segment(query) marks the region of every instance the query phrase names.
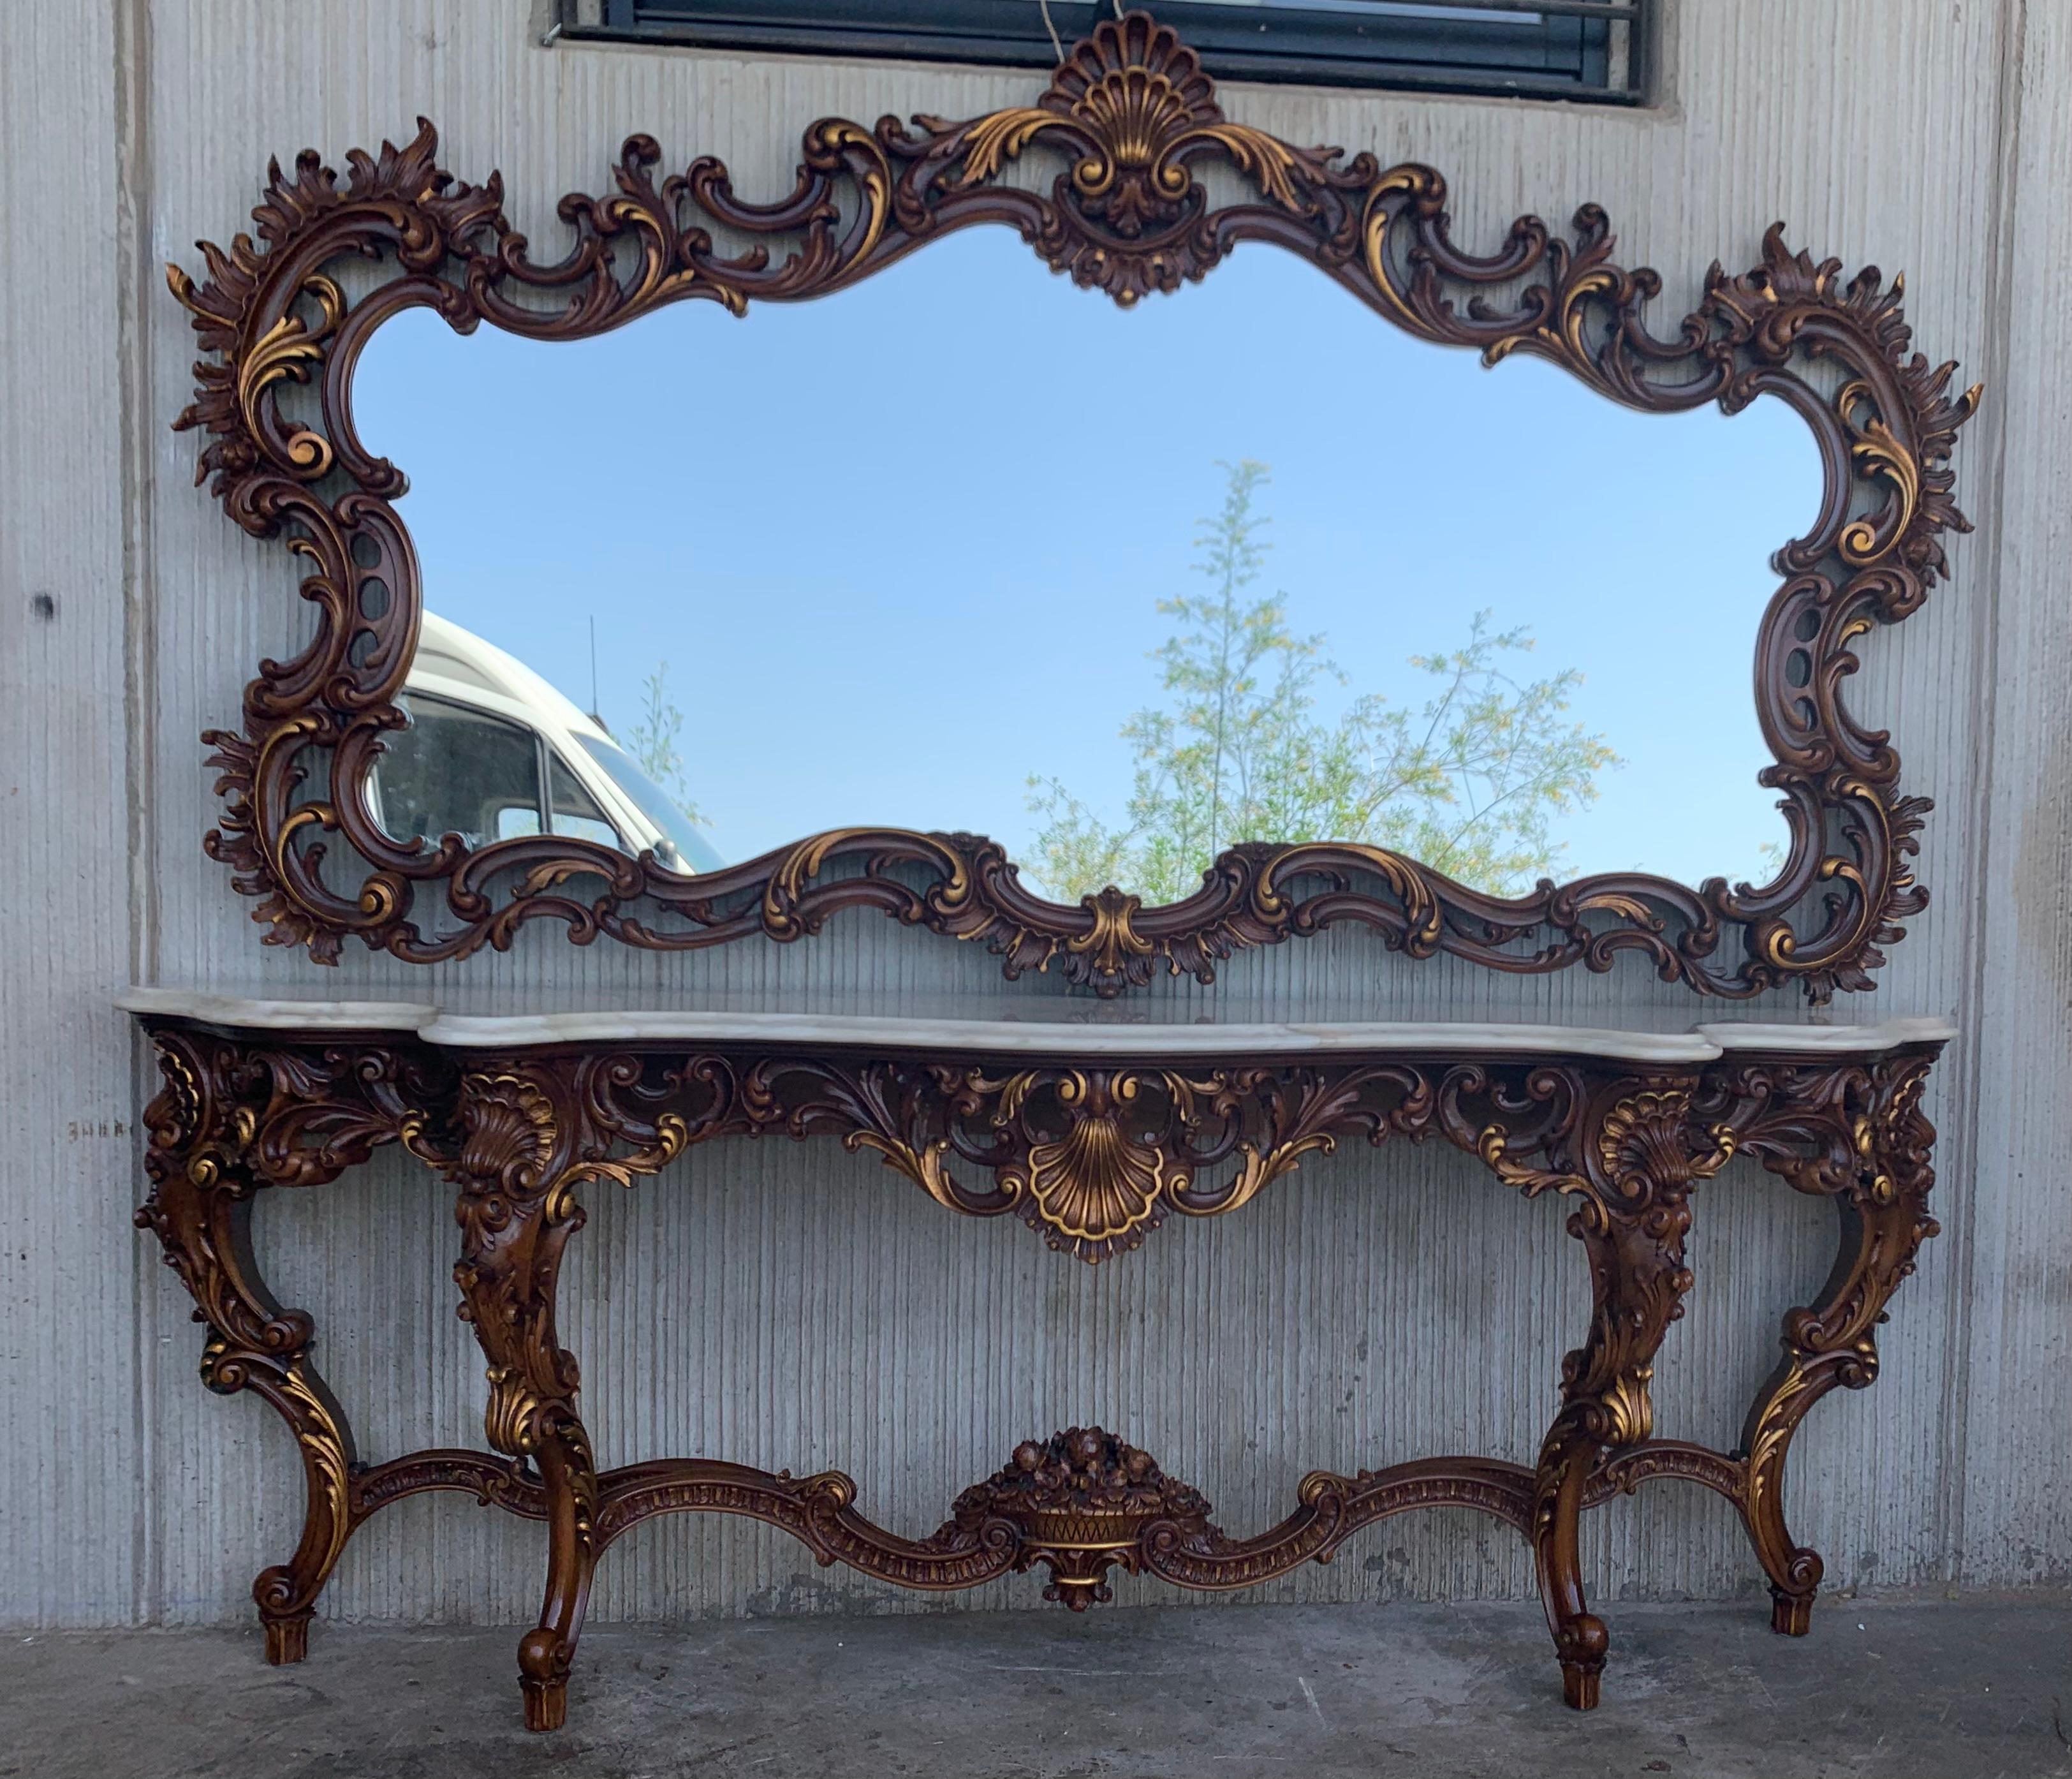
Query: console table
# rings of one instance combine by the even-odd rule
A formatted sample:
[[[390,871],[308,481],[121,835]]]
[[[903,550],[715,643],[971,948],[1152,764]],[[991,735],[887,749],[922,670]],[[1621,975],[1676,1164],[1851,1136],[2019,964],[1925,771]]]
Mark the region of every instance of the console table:
[[[1318,1560],[1373,1522],[1420,1505],[1471,1506],[1510,1522],[1530,1542],[1568,1705],[1594,1706],[1609,1640],[1580,1583],[1578,1520],[1583,1509],[1658,1476],[1698,1481],[1733,1501],[1769,1580],[1777,1631],[1804,1633],[1822,1565],[1786,1528],[1780,1489],[1791,1435],[1814,1401],[1876,1376],[1875,1327],[1928,1236],[1933,1130],[1919,1108],[1924,1078],[1952,1027],[1923,1019],[1852,1027],[1714,1023],[1665,1033],[1464,1024],[1166,1025],[627,1011],[467,1017],[422,1003],[245,1001],[156,988],[121,998],[150,1034],[164,1085],[145,1114],[150,1193],[137,1220],[157,1236],[208,1328],[200,1375],[214,1391],[257,1390],[289,1423],[304,1459],[307,1505],[298,1548],[254,1583],[269,1662],[302,1660],[316,1600],[352,1532],[385,1504],[421,1490],[458,1490],[549,1526],[550,1557],[541,1615],[518,1649],[527,1724],[558,1727],[595,1561],[616,1537],[651,1515],[691,1510],[746,1514],[786,1530],[816,1555],[906,1588],[954,1591],[1042,1565],[1049,1598],[1077,1611],[1106,1598],[1112,1568],[1198,1589],[1240,1589]],[[1304,1477],[1286,1518],[1249,1537],[1226,1534],[1201,1494],[1115,1433],[1079,1427],[1026,1441],[919,1540],[875,1526],[838,1471],[797,1478],[709,1458],[670,1458],[598,1472],[578,1406],[578,1365],[556,1336],[556,1276],[587,1185],[655,1173],[694,1143],[757,1135],[839,1138],[960,1215],[1018,1217],[1061,1254],[1098,1262],[1138,1246],[1165,1218],[1234,1213],[1309,1156],[1346,1140],[1443,1140],[1475,1155],[1504,1187],[1572,1199],[1567,1228],[1587,1249],[1594,1309],[1581,1345],[1563,1361],[1560,1405],[1531,1466],[1462,1456]],[[323,1184],[391,1142],[438,1169],[458,1191],[457,1285],[487,1364],[487,1450],[426,1450],[370,1464],[311,1360],[313,1319],[269,1295],[248,1239],[253,1198],[262,1187]],[[1837,1207],[1840,1250],[1818,1297],[1783,1316],[1781,1355],[1731,1452],[1652,1436],[1652,1359],[1692,1282],[1685,1254],[1692,1190],[1739,1153]]]

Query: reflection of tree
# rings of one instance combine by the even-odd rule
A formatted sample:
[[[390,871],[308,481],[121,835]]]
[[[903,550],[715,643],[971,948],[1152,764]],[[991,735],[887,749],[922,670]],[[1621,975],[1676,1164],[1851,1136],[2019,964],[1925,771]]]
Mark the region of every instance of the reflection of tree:
[[[666,683],[669,665],[664,659],[643,682],[642,714],[628,732],[629,749],[650,776],[668,792],[684,814],[701,826],[706,820],[689,799],[684,760],[676,743],[684,723],[682,712],[669,697]]]
[[[1351,841],[1402,851],[1474,887],[1512,893],[1552,871],[1563,847],[1552,835],[1553,819],[1595,798],[1597,772],[1618,763],[1603,739],[1564,719],[1577,672],[1523,683],[1506,670],[1507,660],[1534,646],[1528,630],[1490,631],[1487,611],[1474,615],[1465,643],[1450,652],[1409,658],[1433,677],[1433,697],[1416,712],[1371,693],[1358,696],[1335,722],[1315,714],[1317,682],[1345,677],[1322,653],[1326,638],[1290,632],[1283,595],[1244,598],[1264,563],[1255,492],[1268,480],[1268,466],[1248,460],[1231,467],[1222,512],[1202,523],[1194,566],[1212,591],[1159,601],[1175,630],[1157,652],[1166,703],[1137,711],[1120,731],[1133,745],[1136,770],[1124,825],[1112,827],[1055,778],[1030,778],[1029,808],[1042,819],[1031,870],[1050,893],[1075,899],[1113,883],[1154,901],[1190,894],[1217,851],[1236,842]]]

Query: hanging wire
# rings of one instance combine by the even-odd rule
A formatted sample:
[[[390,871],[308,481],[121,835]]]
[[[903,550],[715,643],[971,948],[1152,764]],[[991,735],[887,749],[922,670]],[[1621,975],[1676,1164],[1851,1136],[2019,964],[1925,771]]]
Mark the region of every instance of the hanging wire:
[[[1048,0],[1038,0],[1045,27],[1051,41],[1058,64],[1062,64],[1065,60],[1065,53],[1061,38],[1051,15]],[[1124,0],[1111,0],[1114,16],[1119,22],[1124,18]]]

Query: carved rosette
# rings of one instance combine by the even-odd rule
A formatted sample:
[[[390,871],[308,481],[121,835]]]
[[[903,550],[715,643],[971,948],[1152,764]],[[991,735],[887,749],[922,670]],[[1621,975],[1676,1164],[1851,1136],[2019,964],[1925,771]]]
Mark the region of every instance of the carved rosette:
[[[176,424],[205,433],[199,471],[238,525],[299,552],[317,632],[294,658],[261,664],[237,729],[209,733],[224,812],[206,842],[275,942],[333,963],[347,938],[423,963],[508,946],[529,922],[660,950],[806,937],[858,908],[993,949],[1009,976],[1044,970],[1110,996],[1182,971],[1207,982],[1231,953],[1355,922],[1411,958],[1447,953],[1507,971],[1610,970],[1627,955],[1701,995],[1743,998],[1792,982],[1815,999],[1871,987],[1883,950],[1926,899],[1910,868],[1927,801],[1901,794],[1897,752],[1843,705],[1862,636],[1915,612],[1945,570],[1942,535],[1964,529],[1948,461],[1978,393],[1951,393],[1951,369],[1914,352],[1894,284],[1788,249],[1774,227],[1748,272],[1712,274],[1698,309],[1660,333],[1648,324],[1657,274],[1617,266],[1608,218],[1586,205],[1566,238],[1524,216],[1486,257],[1453,243],[1445,181],[1432,168],[1289,145],[1227,117],[1193,53],[1144,14],[1100,23],[1034,102],[962,122],[822,120],[806,130],[795,189],[771,204],[744,202],[710,158],[657,179],[661,148],[645,135],[625,142],[610,195],[563,199],[566,251],[542,261],[504,216],[500,178],[471,187],[440,169],[429,123],[404,147],[348,154],[343,179],[310,152],[271,174],[249,237],[203,248],[204,279],[169,270],[202,347],[195,401]],[[484,322],[534,339],[586,338],[675,301],[798,302],[845,287],[960,227],[1012,226],[1054,267],[1126,304],[1202,277],[1241,241],[1267,241],[1305,256],[1388,320],[1431,342],[1549,359],[1614,400],[1661,412],[1781,395],[1816,434],[1829,481],[1811,530],[1783,546],[1753,664],[1758,708],[1791,845],[1774,882],[1757,887],[1617,873],[1495,899],[1399,854],[1359,844],[1240,845],[1216,859],[1195,895],[1153,908],[1112,887],[1068,906],[1031,894],[997,844],[971,834],[844,829],[696,878],[565,836],[517,837],[481,847],[391,838],[376,821],[368,789],[416,642],[423,595],[415,554],[394,507],[405,477],[360,444],[352,414],[352,367],[370,332],[402,308],[430,304],[462,331]],[[325,268],[371,258],[391,274],[353,301]],[[1048,193],[1006,181],[1011,163],[1035,154],[1063,161]],[[1246,196],[1212,206],[1198,168],[1232,174]],[[734,257],[715,249],[722,235],[751,242]]]

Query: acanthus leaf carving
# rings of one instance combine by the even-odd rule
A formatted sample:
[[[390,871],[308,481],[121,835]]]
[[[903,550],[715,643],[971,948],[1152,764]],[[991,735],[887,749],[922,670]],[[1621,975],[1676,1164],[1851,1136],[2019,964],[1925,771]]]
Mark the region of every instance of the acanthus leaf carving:
[[[616,1536],[655,1513],[705,1510],[752,1516],[800,1538],[816,1556],[911,1588],[964,1588],[1039,1564],[1050,1571],[1049,1596],[1077,1609],[1104,1597],[1116,1568],[1202,1589],[1250,1587],[1331,1555],[1365,1526],[1417,1506],[1463,1505],[1506,1520],[1532,1541],[1572,1703],[1590,1702],[1606,1638],[1582,1602],[1575,1527],[1581,1510],[1655,1477],[1695,1480],[1736,1505],[1770,1580],[1778,1629],[1803,1633],[1821,1574],[1819,1556],[1791,1540],[1782,1515],[1782,1471],[1795,1427],[1825,1392],[1874,1380],[1877,1327],[1936,1225],[1927,1209],[1934,1134],[1920,1104],[1934,1043],[1873,1057],[1759,1055],[1669,1069],[1579,1056],[1443,1062],[1230,1060],[1211,1069],[1037,1066],[996,1075],[971,1058],[874,1059],[652,1044],[603,1051],[556,1046],[501,1056],[470,1052],[465,1071],[423,1041],[329,1042],[153,1022],[164,1085],[145,1115],[152,1196],[141,1212],[208,1325],[203,1373],[212,1389],[257,1391],[280,1412],[302,1453],[307,1504],[297,1551],[254,1583],[272,1660],[299,1659],[318,1594],[354,1528],[384,1505],[424,1490],[455,1489],[550,1525],[549,1601],[520,1654],[534,1727],[557,1718],[595,1556]],[[1124,1221],[1140,1215],[1149,1176],[1114,1159],[1120,1148],[1157,1155],[1163,1209],[1219,1216],[1340,1139],[1443,1136],[1522,1191],[1563,1192],[1589,1261],[1593,1313],[1587,1341],[1564,1362],[1561,1406],[1534,1466],[1452,1456],[1303,1478],[1294,1511],[1259,1535],[1232,1539],[1210,1520],[1208,1501],[1123,1438],[1087,1427],[1026,1443],[929,1538],[911,1539],[872,1523],[841,1472],[796,1477],[705,1459],[668,1459],[598,1472],[577,1406],[578,1367],[554,1332],[561,1248],[582,1218],[572,1188],[583,1180],[631,1184],[693,1144],[730,1135],[859,1137],[954,1211],[985,1217],[1045,1204],[1030,1159],[1046,1144],[1067,1154],[1072,1118],[1100,1127],[1093,1163],[1069,1163],[1075,1228],[1112,1236],[1084,1212],[1108,1191]],[[456,1273],[489,1369],[488,1453],[426,1451],[368,1467],[310,1358],[310,1318],[276,1305],[255,1271],[245,1223],[257,1189],[319,1184],[393,1141],[457,1181],[463,1255]],[[1692,1187],[1743,1153],[1838,1207],[1842,1250],[1820,1295],[1783,1319],[1784,1354],[1732,1453],[1654,1437],[1650,1394],[1655,1350],[1692,1283],[1684,1254]],[[944,1156],[993,1190],[954,1180]]]
[[[1951,393],[1952,368],[1914,353],[1894,282],[1789,250],[1774,226],[1753,270],[1709,276],[1700,307],[1663,336],[1646,322],[1660,278],[1615,265],[1609,219],[1585,205],[1569,241],[1522,216],[1493,254],[1468,254],[1450,238],[1445,181],[1432,168],[1293,146],[1227,117],[1190,51],[1145,14],[1100,22],[1035,102],[964,122],[814,123],[792,192],[770,205],[738,200],[724,166],[708,159],[657,181],[658,143],[629,138],[610,196],[563,200],[572,240],[559,258],[540,261],[503,214],[500,179],[470,187],[441,171],[429,122],[404,146],[349,156],[343,183],[311,152],[271,174],[251,238],[204,248],[204,280],[169,272],[201,344],[195,400],[176,424],[206,433],[199,469],[237,523],[303,554],[318,634],[294,661],[263,663],[246,692],[242,731],[208,733],[224,814],[206,842],[274,942],[334,963],[345,937],[423,963],[508,946],[531,921],[660,950],[812,935],[836,912],[862,908],[994,950],[1009,975],[1046,969],[1107,996],[1182,971],[1207,982],[1231,953],[1355,922],[1413,959],[1447,952],[1503,971],[1611,970],[1629,954],[1701,995],[1741,999],[1794,982],[1814,999],[1872,986],[1884,952],[1926,900],[1910,868],[1926,800],[1900,795],[1896,751],[1849,719],[1840,693],[1865,628],[1906,619],[1946,570],[1941,536],[1963,528],[1948,462],[1979,391]],[[1030,893],[996,843],[967,834],[842,830],[697,877],[546,834],[467,849],[389,838],[372,815],[367,787],[413,648],[423,591],[394,506],[402,476],[362,447],[352,423],[349,366],[368,333],[402,306],[428,303],[462,330],[483,321],[537,339],[586,337],[680,299],[716,300],[734,311],[834,291],[953,229],[987,222],[1015,227],[1052,266],[1126,303],[1200,277],[1241,241],[1265,241],[1310,257],[1388,319],[1433,342],[1546,357],[1616,401],[1664,412],[1782,395],[1815,431],[1829,478],[1815,525],[1778,554],[1784,574],[1757,643],[1757,699],[1791,842],[1775,880],[1761,887],[1618,873],[1496,899],[1378,848],[1331,843],[1232,847],[1214,862],[1198,893],[1156,908],[1113,889],[1071,907]],[[343,308],[326,265],[364,255],[393,260],[397,277]],[[1066,163],[1048,196],[1003,179],[1009,161],[1056,150]],[[1220,162],[1254,195],[1215,208],[1194,167]],[[1840,393],[1827,397],[1795,367],[1816,357],[1840,369]],[[278,397],[294,386],[311,392],[314,423],[285,421]],[[755,244],[732,258],[715,249],[715,223]],[[327,883],[326,861],[365,872],[358,885]],[[361,589],[378,577],[392,595],[372,617]]]

